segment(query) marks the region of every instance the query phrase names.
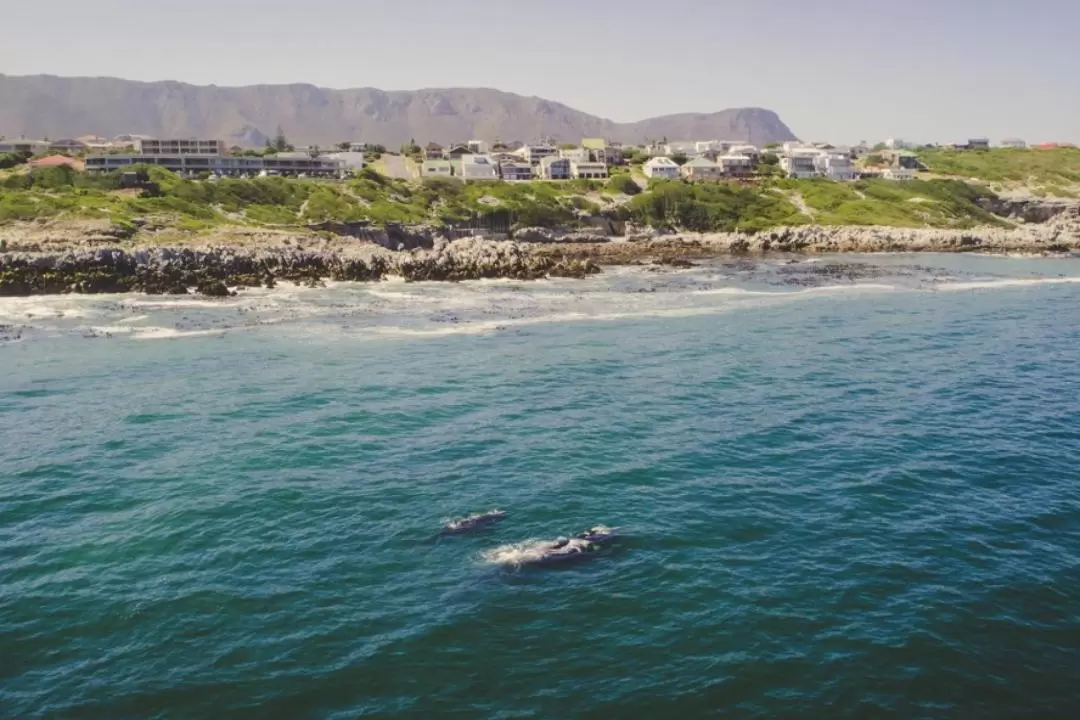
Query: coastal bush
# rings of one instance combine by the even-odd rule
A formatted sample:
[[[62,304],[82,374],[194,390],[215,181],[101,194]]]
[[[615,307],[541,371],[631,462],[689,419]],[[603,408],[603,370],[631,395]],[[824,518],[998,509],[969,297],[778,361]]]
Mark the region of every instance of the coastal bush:
[[[781,195],[756,188],[743,188],[720,183],[708,184],[692,184],[673,181],[660,181],[653,185],[650,193],[638,195],[627,204],[630,215],[635,221],[655,226],[673,227],[696,232],[713,232],[743,230],[754,231],[780,225],[804,224],[807,220],[790,201]]]
[[[606,191],[613,194],[638,195],[641,191],[641,187],[633,179],[629,174],[625,173],[613,174],[604,187]]]

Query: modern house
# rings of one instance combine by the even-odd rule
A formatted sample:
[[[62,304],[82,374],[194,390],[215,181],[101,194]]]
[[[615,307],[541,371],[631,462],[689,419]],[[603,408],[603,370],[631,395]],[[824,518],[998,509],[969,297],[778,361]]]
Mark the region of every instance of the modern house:
[[[605,138],[583,138],[581,142],[581,147],[589,151],[589,160],[596,162],[601,162],[607,165],[622,165],[624,162],[624,156],[622,144],[617,143],[609,143]]]
[[[351,171],[356,171],[364,168],[364,152],[351,150],[349,151],[344,151],[327,153],[323,154],[324,157],[339,161],[344,169]]]
[[[455,159],[459,159],[467,155],[472,155],[474,154],[467,144],[457,144],[451,146],[446,152],[446,157],[452,160]]]
[[[596,162],[587,159],[583,161],[570,160],[570,173],[572,178],[577,179],[604,179],[608,177],[607,165],[602,162]]]
[[[855,179],[856,171],[850,154],[826,151],[819,154],[815,160],[817,171],[821,176],[834,181],[850,181]]]
[[[24,153],[34,155],[48,152],[50,148],[50,143],[45,140],[38,140],[16,139],[4,140],[0,139],[0,153]]]
[[[537,174],[539,178],[547,180],[568,180],[571,176],[571,164],[570,160],[552,155],[540,158]]]
[[[558,153],[560,157],[570,160],[572,162],[588,162],[592,159],[590,150],[583,147],[576,147],[574,148],[560,149]]]
[[[442,160],[445,156],[445,152],[444,147],[434,142],[430,142],[425,146],[424,153],[425,160]]]
[[[50,152],[72,155],[77,155],[88,150],[87,144],[76,139],[63,139],[50,142],[49,147]]]
[[[717,140],[710,140],[708,141],[695,141],[694,145],[696,154],[703,154],[712,151],[722,151],[721,143]]]
[[[457,176],[466,181],[473,180],[498,180],[498,174],[497,167],[487,155],[467,154],[460,157],[455,167]]]
[[[974,138],[967,141],[967,148],[970,150],[988,150],[990,147],[990,141],[986,138]]]
[[[539,166],[542,159],[550,157],[556,157],[558,153],[557,148],[551,145],[543,144],[532,144],[528,145],[523,145],[516,153],[520,158],[529,163],[535,168]]]
[[[677,179],[680,175],[680,169],[678,165],[668,157],[661,156],[659,157],[654,157],[643,165],[643,173],[650,178],[654,178]]]
[[[147,155],[222,155],[225,151],[225,146],[221,141],[200,139],[140,139],[135,142],[136,154]]]
[[[692,181],[708,181],[722,179],[723,173],[721,166],[705,157],[697,157],[684,164],[680,169],[681,175],[686,178]]]
[[[729,153],[721,156],[717,159],[717,163],[721,170],[722,175],[726,177],[748,177],[753,174],[754,166],[754,159],[745,155]]]
[[[487,153],[487,142],[480,140],[470,140],[467,144],[467,146],[472,153],[480,155]]]
[[[818,176],[817,162],[818,152],[814,150],[802,149],[796,149],[784,154],[780,159],[780,166],[788,178],[797,179],[813,178]]]
[[[760,159],[762,152],[756,145],[741,143],[737,143],[730,146],[726,153],[730,155],[742,155],[750,158],[755,165]]]
[[[1010,138],[1002,140],[1001,144],[1003,148],[1019,149],[1023,149],[1027,147],[1026,143],[1024,140],[1017,138]]]
[[[530,163],[524,162],[500,162],[499,167],[500,175],[504,181],[528,181],[533,179],[533,169]]]
[[[104,172],[125,169],[133,165],[153,165],[182,174],[206,173],[227,176],[270,174],[285,175],[340,176],[344,168],[339,161],[326,157],[311,158],[306,152],[258,157],[180,154],[174,155],[154,155],[136,154],[91,156],[86,158],[85,163],[87,172]]]
[[[688,141],[675,141],[667,143],[664,147],[664,155],[669,156],[680,155],[684,155],[688,157],[692,157],[699,154],[695,143]]]
[[[424,177],[449,177],[453,175],[453,167],[450,161],[438,159],[436,160],[428,160],[424,161],[421,167],[421,175]]]

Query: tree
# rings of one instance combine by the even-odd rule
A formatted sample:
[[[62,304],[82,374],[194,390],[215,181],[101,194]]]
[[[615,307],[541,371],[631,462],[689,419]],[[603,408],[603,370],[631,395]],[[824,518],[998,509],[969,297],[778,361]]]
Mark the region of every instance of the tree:
[[[572,143],[563,143],[558,146],[558,149],[563,150],[572,150],[577,148],[578,146]]]
[[[279,125],[274,139],[271,146],[276,152],[285,152],[295,150],[294,146],[290,144],[281,126]]]
[[[671,160],[677,164],[677,165],[681,166],[687,163],[689,159],[685,153],[676,153],[671,156]]]
[[[764,153],[760,159],[760,164],[770,166],[775,166],[779,164],[779,160],[778,156],[774,153]]]

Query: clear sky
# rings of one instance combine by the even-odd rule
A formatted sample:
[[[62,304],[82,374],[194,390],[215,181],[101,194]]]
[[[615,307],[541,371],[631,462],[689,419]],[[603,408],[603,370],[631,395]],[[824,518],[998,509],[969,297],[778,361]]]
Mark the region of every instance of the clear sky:
[[[875,141],[891,136],[918,141],[952,141],[978,136],[1080,141],[1080,0],[347,0],[38,0],[11,4],[1,14],[10,29],[0,46],[0,72],[11,74],[99,75],[223,85],[304,82],[335,88],[371,86],[389,90],[455,86],[488,87],[552,99],[617,121],[637,120],[660,114],[751,106],[771,108],[804,140]]]

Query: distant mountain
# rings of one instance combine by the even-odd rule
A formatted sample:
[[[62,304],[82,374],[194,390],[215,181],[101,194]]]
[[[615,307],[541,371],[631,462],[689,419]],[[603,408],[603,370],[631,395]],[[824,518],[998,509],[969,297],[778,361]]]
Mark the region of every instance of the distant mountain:
[[[619,123],[593,116],[552,101],[488,89],[451,88],[388,92],[370,88],[331,90],[303,84],[236,87],[198,86],[171,81],[147,83],[111,78],[65,78],[53,76],[0,76],[0,135],[59,138],[92,134],[111,136],[130,133],[179,138],[206,137],[244,146],[260,146],[281,127],[295,144],[328,144],[349,140],[380,143],[395,147],[411,139],[444,143],[478,138],[528,141],[548,135],[562,141],[575,141],[587,136],[631,143],[667,137],[672,140],[727,139],[762,144],[796,139],[792,132],[773,111],[757,108],[730,109],[708,114],[669,115],[631,123]]]

